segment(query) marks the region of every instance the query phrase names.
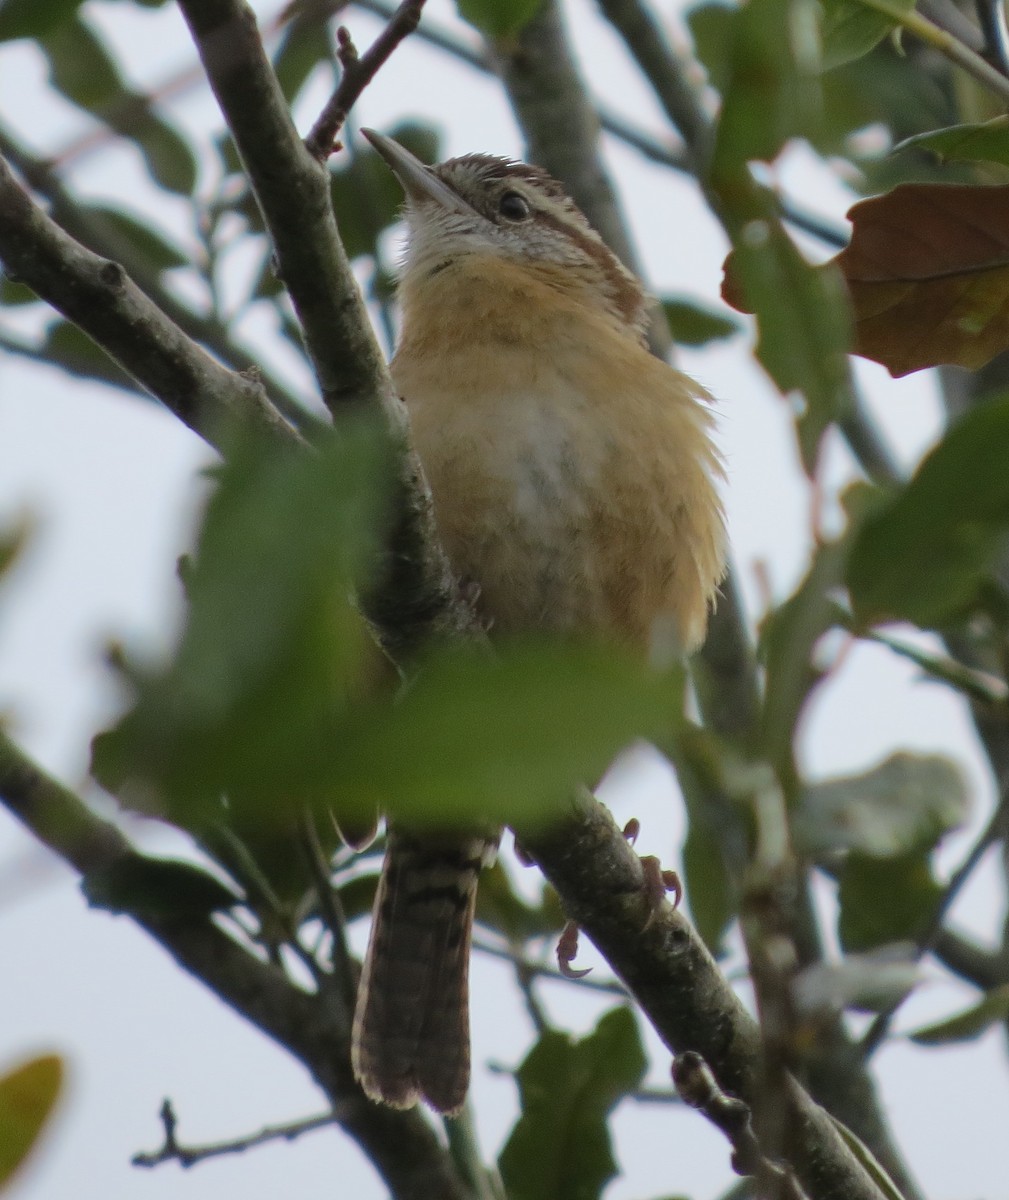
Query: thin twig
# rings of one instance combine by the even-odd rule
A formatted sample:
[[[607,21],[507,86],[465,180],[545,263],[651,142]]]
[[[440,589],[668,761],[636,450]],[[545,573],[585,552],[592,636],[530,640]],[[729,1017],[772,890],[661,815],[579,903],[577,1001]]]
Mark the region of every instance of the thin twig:
[[[982,57],[953,35],[913,9],[908,10],[889,0],[860,0],[863,4],[887,16],[894,24],[907,30],[924,42],[938,50],[980,83],[1005,101],[1009,102],[1009,79],[993,67]]]
[[[211,1158],[240,1153],[276,1140],[293,1141],[306,1133],[336,1124],[338,1119],[334,1111],[279,1125],[265,1126],[255,1133],[224,1141],[196,1146],[185,1146],[178,1141],[176,1133],[178,1123],[171,1100],[166,1097],[159,1112],[164,1132],[164,1143],[158,1151],[136,1153],[131,1160],[133,1166],[151,1169],[169,1161],[177,1161],[184,1169]]]
[[[916,944],[914,960],[919,961],[934,948],[943,931],[943,923],[956,898],[992,844],[1005,836],[1009,812],[1009,795],[1004,795],[1001,799],[992,817],[967,854],[960,866],[950,877],[937,904],[927,927]],[[906,997],[902,997],[877,1015],[860,1041],[858,1048],[863,1057],[869,1057],[884,1040],[895,1015]]]
[[[418,27],[425,0],[404,0],[389,19],[385,28],[365,54],[360,57],[348,31],[343,25],[337,30],[338,46],[337,54],[343,70],[340,82],[305,140],[306,147],[317,160],[324,162],[337,147],[337,137],[351,109],[369,83],[403,40]]]
[[[306,812],[302,818],[301,835],[302,847],[315,889],[323,922],[330,934],[332,970],[345,1005],[348,1019],[353,1012],[357,985],[358,969],[350,954],[346,938],[346,920],[338,893],[332,883],[329,866],[322,848],[313,816]]]
[[[1009,76],[1009,33],[1007,33],[1006,18],[1002,0],[975,0],[975,6],[984,39],[983,53],[986,59],[993,63],[1002,74]]]

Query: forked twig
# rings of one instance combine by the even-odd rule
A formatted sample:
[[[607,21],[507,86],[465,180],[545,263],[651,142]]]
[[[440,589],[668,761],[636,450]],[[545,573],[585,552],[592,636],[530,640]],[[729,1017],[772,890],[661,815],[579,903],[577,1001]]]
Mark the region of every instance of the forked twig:
[[[363,56],[359,54],[348,30],[342,25],[337,32],[337,56],[343,69],[339,84],[306,138],[305,144],[310,153],[322,163],[338,148],[337,137],[350,111],[365,88],[403,40],[418,27],[425,0],[403,0],[371,47]]]
[[[266,1126],[254,1133],[226,1141],[198,1146],[184,1146],[178,1140],[176,1134],[178,1122],[171,1100],[166,1098],[159,1111],[164,1133],[164,1143],[158,1151],[136,1153],[130,1162],[136,1167],[153,1168],[167,1161],[177,1161],[183,1168],[188,1168],[206,1159],[241,1152],[275,1140],[293,1141],[304,1133],[335,1124],[338,1118],[333,1111],[297,1121],[274,1126]]]

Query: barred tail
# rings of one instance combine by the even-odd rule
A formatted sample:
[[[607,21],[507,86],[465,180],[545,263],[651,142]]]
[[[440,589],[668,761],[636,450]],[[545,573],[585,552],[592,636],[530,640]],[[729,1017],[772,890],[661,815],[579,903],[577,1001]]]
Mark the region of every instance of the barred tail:
[[[469,956],[478,872],[493,856],[497,841],[484,835],[421,833],[392,828],[373,914],[373,927],[358,994],[352,1037],[352,1067],[367,1096],[396,1108],[408,1108],[422,1098],[438,1111],[453,1115],[462,1107],[468,1089],[470,1069],[468,994]]]

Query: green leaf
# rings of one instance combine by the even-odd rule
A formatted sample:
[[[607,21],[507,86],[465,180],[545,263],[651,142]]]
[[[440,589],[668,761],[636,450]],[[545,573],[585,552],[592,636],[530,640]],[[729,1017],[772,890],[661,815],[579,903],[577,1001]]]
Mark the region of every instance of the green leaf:
[[[960,768],[945,756],[896,753],[868,771],[806,786],[794,816],[793,831],[799,850],[815,858],[841,851],[855,851],[875,857],[890,857],[931,850],[945,834],[962,825],[970,809],[970,796],[967,782]]]
[[[755,313],[758,326],[757,357],[782,393],[802,392],[806,402],[797,411],[797,429],[802,462],[808,474],[814,471],[822,435],[849,403],[849,371],[847,353],[851,338],[851,322],[847,297],[838,271],[832,267],[815,267],[808,263],[774,217],[757,216],[739,222],[733,236],[734,250],[727,261],[723,296],[736,307]]]
[[[42,38],[65,22],[74,17],[83,0],[5,0],[0,5],[0,41],[28,38]]]
[[[895,20],[860,0],[822,0],[824,10],[823,33],[823,59],[825,68],[831,68],[861,57],[870,51],[899,25]],[[911,12],[915,6],[915,0],[892,0],[895,7]]]
[[[1009,166],[1009,117],[1001,116],[982,123],[962,124],[920,134],[907,138],[896,145],[893,152],[911,148],[931,150],[942,159],[979,160]]]
[[[137,145],[153,178],[164,188],[188,196],[195,187],[197,172],[196,158],[183,138],[155,113],[148,98],[129,89],[104,44],[83,21],[75,17],[52,28],[39,44],[48,58],[51,84],[70,101],[103,122],[126,139]]]
[[[22,555],[35,529],[36,523],[30,514],[24,513],[10,525],[0,530],[0,580],[6,575]]]
[[[750,160],[773,161],[790,138],[798,137],[816,139],[822,120],[818,26],[818,12],[815,0],[749,0],[736,11],[727,32],[731,38],[731,68],[717,127],[711,172],[715,178],[733,177]]]
[[[39,296],[26,284],[7,275],[0,268],[0,306],[8,306],[12,307],[41,302]]]
[[[689,825],[682,853],[685,895],[691,918],[698,932],[713,955],[719,957],[724,953],[723,940],[726,931],[737,912],[735,889],[727,871],[721,845],[707,816],[697,811],[697,807],[688,800]]]
[[[63,1059],[54,1055],[45,1055],[27,1062],[0,1078],[0,1188],[4,1187],[27,1157],[36,1143],[62,1089],[64,1070]]]
[[[858,853],[850,854],[839,872],[839,937],[845,952],[861,952],[894,942],[917,941],[930,922],[944,890],[932,876],[927,853],[912,852],[901,856],[885,858],[872,857]]]
[[[192,864],[182,861],[151,859],[138,854],[127,854],[102,869],[90,872],[82,881],[82,891],[92,907],[144,917],[177,918],[204,916],[217,911],[226,911],[241,902],[239,897],[218,880]]]
[[[791,767],[795,728],[810,692],[823,676],[812,662],[814,647],[821,636],[836,623],[837,606],[830,593],[840,583],[847,554],[847,543],[843,540],[817,546],[808,574],[791,597],[771,614],[761,632],[760,653],[766,667],[767,679],[761,716],[761,753],[776,766],[788,772]]]
[[[95,380],[129,391],[148,396],[139,386],[105,351],[77,326],[67,320],[57,320],[50,325],[38,351],[55,366],[76,377]]]
[[[541,0],[455,0],[461,17],[492,39],[515,37],[532,18],[540,6]]]
[[[700,346],[716,340],[724,339],[733,336],[741,331],[741,324],[724,309],[720,310],[691,298],[676,296],[666,296],[660,301],[674,339],[678,343],[691,346]]]
[[[339,812],[354,812],[367,801],[396,817],[416,823],[495,821],[526,826],[547,820],[566,803],[574,786],[597,780],[619,751],[635,739],[659,736],[669,719],[669,681],[609,647],[561,645],[537,638],[498,639],[493,656],[477,645],[445,648],[430,659],[396,702],[383,698],[360,704],[345,714],[334,736],[340,748],[333,761],[319,764],[331,777],[319,783]]]
[[[686,16],[697,56],[704,66],[710,81],[717,90],[723,93],[727,90],[732,76],[732,57],[734,30],[733,24],[737,10],[736,6],[716,0],[700,4],[689,9]]]
[[[81,206],[89,219],[95,221],[109,236],[127,247],[132,258],[149,270],[156,273],[189,265],[190,257],[150,225],[148,218],[139,219],[121,209],[117,209],[102,205]]]
[[[1000,1024],[1009,1019],[1009,985],[1003,985],[987,993],[981,1001],[956,1015],[920,1028],[908,1034],[909,1039],[921,1045],[944,1045],[976,1040],[995,1024]]]
[[[499,932],[512,944],[520,944],[530,939],[555,933],[563,927],[565,918],[555,891],[549,886],[544,886],[540,904],[534,906],[519,896],[502,862],[498,860],[494,865],[481,873],[477,897],[476,919],[479,924]]]
[[[693,921],[709,949],[717,957],[723,952],[722,939],[729,925],[738,913],[739,891],[725,865],[725,846],[739,838],[738,853],[747,854],[748,812],[736,807],[734,782],[730,777],[736,768],[735,755],[709,730],[683,720],[671,725],[660,745],[674,764],[677,778],[687,809],[688,827],[682,855],[684,872],[685,896]]]
[[[334,733],[345,708],[380,681],[389,667],[376,650],[351,596],[375,564],[387,507],[391,466],[385,439],[371,424],[346,422],[311,455],[251,443],[237,445],[221,472],[203,522],[195,563],[187,579],[189,606],[182,636],[172,661],[159,672],[136,673],[137,703],[112,732],[95,740],[92,768],[110,790],[132,789],[133,801],[187,825],[219,818],[220,795],[227,792],[232,809],[252,806],[264,821],[288,822],[291,804],[323,768],[334,771]]]
[[[1009,396],[1003,396],[975,407],[956,423],[921,464],[912,479],[865,520],[854,541],[847,568],[847,583],[857,617],[864,623],[902,618],[926,627],[942,627],[979,604],[1009,522],[1009,474],[1004,467],[1009,458]]]
[[[347,920],[351,921],[372,912],[380,876],[378,872],[370,872],[365,874],[355,876],[339,887],[340,905]],[[483,884],[483,876],[481,876],[481,889]],[[478,904],[480,893],[478,889]]]
[[[623,1006],[604,1015],[591,1035],[577,1041],[555,1030],[543,1034],[517,1072],[522,1112],[500,1156],[499,1165],[510,1200],[590,1200],[599,1196],[604,1185],[617,1174],[606,1118],[622,1097],[637,1087],[645,1072],[646,1062],[633,1013]]]
[[[295,100],[311,73],[320,62],[330,60],[330,43],[325,24],[317,19],[317,13],[308,6],[308,12],[299,15],[293,11],[295,6],[291,5],[287,11],[291,18],[287,23],[283,37],[274,56],[273,65],[285,97],[289,104]]]

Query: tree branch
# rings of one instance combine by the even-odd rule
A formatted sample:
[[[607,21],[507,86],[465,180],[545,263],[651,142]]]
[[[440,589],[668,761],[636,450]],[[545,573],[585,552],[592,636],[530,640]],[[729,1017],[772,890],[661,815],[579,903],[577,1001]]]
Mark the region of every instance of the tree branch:
[[[270,404],[258,379],[237,374],[222,366],[160,311],[116,262],[98,256],[68,235],[34,202],[15,177],[8,163],[0,156],[0,256],[9,271],[84,331],[136,381],[209,443],[220,450],[233,428],[245,428],[296,444],[300,437]]]
[[[241,0],[180,0],[180,7],[195,40],[207,74],[237,146],[274,245],[280,275],[297,312],[325,402],[335,416],[351,403],[376,407],[400,453],[398,519],[390,539],[384,576],[364,604],[392,654],[408,657],[430,638],[483,632],[471,605],[466,602],[435,535],[430,495],[418,460],[408,445],[406,411],[396,394],[337,231],[331,204],[328,170],[309,153],[293,126],[281,90],[256,29],[254,14]]]
[[[372,1103],[361,1093],[351,1071],[349,1022],[342,1004],[331,1003],[326,995],[310,995],[294,985],[286,976],[232,939],[207,916],[130,912],[131,919],[162,945],[177,963],[258,1029],[301,1061],[331,1102],[336,1120],[372,1161],[397,1200],[426,1200],[435,1196],[449,1200],[472,1200],[433,1130],[419,1111],[398,1112]],[[140,868],[147,860],[136,852],[117,828],[91,813],[78,797],[38,767],[0,729],[0,797],[6,806],[34,835],[85,877],[129,857]]]
[[[180,7],[194,39],[209,80],[239,152],[274,245],[279,274],[293,302],[325,403],[334,415],[349,403],[381,404],[391,427],[403,431],[404,419],[341,242],[331,205],[328,170],[307,149],[294,128],[280,85],[265,52],[252,10],[241,0],[180,0]]]
[[[70,196],[53,165],[30,154],[7,130],[0,126],[0,153],[12,164],[29,186],[49,201],[51,217],[68,233],[100,256],[121,263],[130,276],[171,321],[196,342],[206,345],[227,365],[240,372],[254,373],[262,382],[271,403],[302,432],[310,432],[315,420],[304,408],[296,395],[231,338],[228,330],[189,308],[164,286],[157,275],[144,269],[128,244],[103,218],[102,214],[87,211]]]
[[[656,910],[647,896],[641,863],[608,813],[599,803],[584,797],[575,804],[568,819],[546,832],[522,833],[522,843],[560,894],[570,917],[583,928],[637,1000],[668,1048],[676,1055],[691,1050],[705,1058],[723,1090],[752,1106],[759,1086],[760,1032],[685,917],[664,901]],[[786,1089],[786,1157],[806,1191],[820,1200],[880,1200],[881,1194],[875,1183],[843,1142],[832,1119],[789,1076]]]

